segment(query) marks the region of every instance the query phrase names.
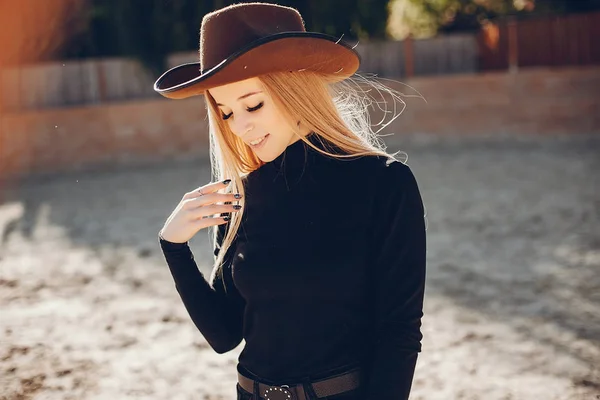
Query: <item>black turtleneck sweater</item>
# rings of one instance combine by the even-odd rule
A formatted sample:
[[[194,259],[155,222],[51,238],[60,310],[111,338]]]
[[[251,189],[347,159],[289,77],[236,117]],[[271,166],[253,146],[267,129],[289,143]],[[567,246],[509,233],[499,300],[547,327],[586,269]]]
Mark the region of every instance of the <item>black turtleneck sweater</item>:
[[[226,254],[224,268],[207,279],[199,272],[188,244],[159,241],[179,294],[192,320],[214,350],[221,353],[232,350],[244,339],[245,345],[239,357],[238,369],[272,383],[293,383],[307,377],[317,379],[348,366],[361,365],[366,375],[365,400],[408,399],[418,353],[421,349],[421,323],[425,282],[426,242],[424,208],[415,177],[408,165],[379,156],[365,156],[348,159],[335,159],[320,154],[300,140],[289,145],[278,158],[265,164],[244,178],[246,194],[244,215],[233,245]],[[316,134],[308,135],[310,142],[330,152],[336,152],[336,147],[323,144]],[[214,253],[218,254],[226,225],[221,224]]]

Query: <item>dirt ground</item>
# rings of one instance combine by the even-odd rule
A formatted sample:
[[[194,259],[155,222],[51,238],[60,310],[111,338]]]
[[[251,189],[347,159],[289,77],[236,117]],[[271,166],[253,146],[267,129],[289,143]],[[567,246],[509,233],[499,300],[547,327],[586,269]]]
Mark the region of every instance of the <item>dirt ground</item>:
[[[413,386],[412,399],[508,400],[513,399],[600,399],[600,135],[574,135],[570,137],[487,135],[473,137],[416,135],[396,137],[388,150],[404,150],[421,187],[428,218],[428,276],[423,327],[424,339]],[[234,399],[235,365],[241,347],[223,356],[213,352],[191,322],[179,298],[157,242],[157,232],[184,192],[209,181],[209,164],[206,160],[112,172],[80,173],[27,181],[3,190],[0,207],[0,399]],[[192,240],[192,248],[202,271],[209,274],[211,252],[206,229]]]

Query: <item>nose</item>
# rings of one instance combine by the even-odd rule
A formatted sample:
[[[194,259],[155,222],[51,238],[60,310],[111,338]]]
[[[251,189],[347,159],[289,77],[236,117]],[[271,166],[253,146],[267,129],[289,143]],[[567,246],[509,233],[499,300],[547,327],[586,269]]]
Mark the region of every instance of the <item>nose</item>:
[[[251,118],[238,118],[234,121],[234,125],[232,128],[234,134],[241,138],[245,138],[245,137],[248,133],[250,131],[254,128],[254,124],[252,123]]]

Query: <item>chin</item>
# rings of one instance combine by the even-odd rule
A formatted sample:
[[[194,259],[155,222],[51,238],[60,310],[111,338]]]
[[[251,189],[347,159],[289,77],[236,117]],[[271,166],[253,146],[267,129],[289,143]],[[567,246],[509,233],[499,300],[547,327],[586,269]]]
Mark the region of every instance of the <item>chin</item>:
[[[261,161],[266,162],[270,162],[274,160],[280,155],[282,154],[285,149],[283,149],[279,151],[274,151],[267,148],[265,148],[258,151],[256,151],[255,154]]]
[[[277,158],[277,155],[273,155],[273,156],[270,155],[268,156],[256,154],[261,161],[266,162],[264,163],[270,162]]]

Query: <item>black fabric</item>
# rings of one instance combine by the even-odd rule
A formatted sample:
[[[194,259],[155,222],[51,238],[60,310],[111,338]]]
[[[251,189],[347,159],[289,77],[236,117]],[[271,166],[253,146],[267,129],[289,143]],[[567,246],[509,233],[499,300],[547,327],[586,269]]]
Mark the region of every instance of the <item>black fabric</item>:
[[[228,252],[222,273],[213,274],[210,283],[198,270],[188,245],[159,241],[182,300],[191,318],[213,349],[220,353],[233,349],[244,339],[245,345],[239,357],[239,366],[264,382],[274,384],[320,379],[353,365],[363,366],[366,376],[363,399],[406,399],[409,395],[418,353],[421,349],[426,246],[424,208],[415,177],[407,165],[383,157],[365,156],[342,160],[321,155],[300,140],[288,146],[278,158],[264,165],[244,178],[246,193],[246,209],[233,246]],[[321,148],[334,152],[339,151],[312,133],[308,139]],[[214,253],[218,254],[225,227],[221,225]]]

